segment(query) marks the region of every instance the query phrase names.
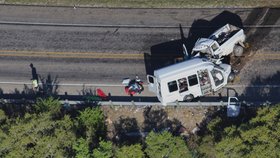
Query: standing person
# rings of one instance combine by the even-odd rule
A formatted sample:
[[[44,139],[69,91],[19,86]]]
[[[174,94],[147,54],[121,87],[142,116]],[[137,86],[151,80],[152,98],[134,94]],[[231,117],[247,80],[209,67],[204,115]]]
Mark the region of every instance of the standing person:
[[[38,75],[36,71],[36,69],[31,62],[30,66],[32,71],[32,80],[31,78],[32,82],[32,85],[34,90],[36,90],[38,87]]]
[[[38,75],[36,71],[36,69],[31,62],[30,66],[32,71],[32,79],[30,80],[38,80]]]

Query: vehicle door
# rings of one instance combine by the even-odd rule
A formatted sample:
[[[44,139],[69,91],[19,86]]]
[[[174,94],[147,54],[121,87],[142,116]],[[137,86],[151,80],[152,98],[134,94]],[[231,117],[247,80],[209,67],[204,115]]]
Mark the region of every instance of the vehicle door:
[[[167,97],[170,102],[173,101],[175,101],[179,99],[178,86],[177,80],[169,80],[171,81],[167,82],[167,89],[168,87]]]
[[[238,116],[240,112],[241,104],[239,101],[237,97],[229,97],[228,99],[227,112],[227,116],[230,117],[236,117]]]
[[[195,74],[188,76],[187,79],[189,87],[188,90],[189,88],[189,93],[193,95],[194,97],[199,96],[201,96],[201,91],[200,86],[198,81],[198,77],[196,73]]]
[[[215,91],[223,87],[225,79],[224,80],[224,75],[222,74],[224,74],[222,70],[216,67],[214,67],[210,72],[212,78],[214,82],[213,87],[214,91]]]
[[[210,46],[213,53],[214,57],[218,57],[219,58],[222,54],[221,48],[220,47],[218,43],[217,42],[213,42]]]
[[[149,75],[147,75],[147,77],[148,87],[149,91],[153,92],[157,94],[157,88],[156,85],[157,87],[156,83],[157,83],[155,76]]]

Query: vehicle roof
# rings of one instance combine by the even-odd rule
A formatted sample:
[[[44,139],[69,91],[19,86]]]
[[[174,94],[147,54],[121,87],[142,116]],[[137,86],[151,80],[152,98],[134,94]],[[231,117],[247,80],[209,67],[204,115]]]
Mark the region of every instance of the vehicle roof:
[[[154,75],[160,79],[167,77],[169,77],[176,74],[181,73],[183,71],[189,70],[190,72],[193,71],[197,71],[197,70],[202,68],[202,67],[206,68],[210,66],[213,66],[213,63],[204,58],[192,58],[194,59],[189,59],[189,60],[174,64],[175,65],[168,66],[154,71]]]

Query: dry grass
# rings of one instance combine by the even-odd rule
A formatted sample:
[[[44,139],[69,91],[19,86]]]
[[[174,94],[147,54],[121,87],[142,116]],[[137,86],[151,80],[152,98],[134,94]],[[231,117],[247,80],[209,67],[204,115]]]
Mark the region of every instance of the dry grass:
[[[0,3],[5,4],[22,4],[45,5],[52,5],[57,6],[55,5],[64,6],[81,6],[102,7],[121,7],[144,8],[172,8],[205,7],[280,7],[280,0],[0,0]]]
[[[170,127],[175,125],[181,124],[184,129],[184,134],[191,132],[196,126],[202,122],[205,117],[205,114],[208,108],[192,107],[176,107],[178,108],[170,107],[152,107],[149,111],[149,107],[143,108],[138,108],[131,106],[117,107],[103,106],[102,108],[107,118],[108,130],[108,136],[112,138],[113,134],[115,131],[116,124],[122,124],[123,129],[124,127],[132,123],[130,121],[138,127],[140,131],[144,132],[148,132],[152,129],[155,128]]]

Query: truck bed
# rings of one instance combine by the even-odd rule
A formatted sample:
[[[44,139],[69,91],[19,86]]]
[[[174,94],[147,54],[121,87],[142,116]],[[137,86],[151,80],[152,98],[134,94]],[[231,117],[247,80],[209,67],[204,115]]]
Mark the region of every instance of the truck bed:
[[[241,29],[232,25],[228,24],[224,26],[216,31],[211,35],[210,36],[209,38],[216,41],[221,45],[224,43],[238,32],[241,30]]]

